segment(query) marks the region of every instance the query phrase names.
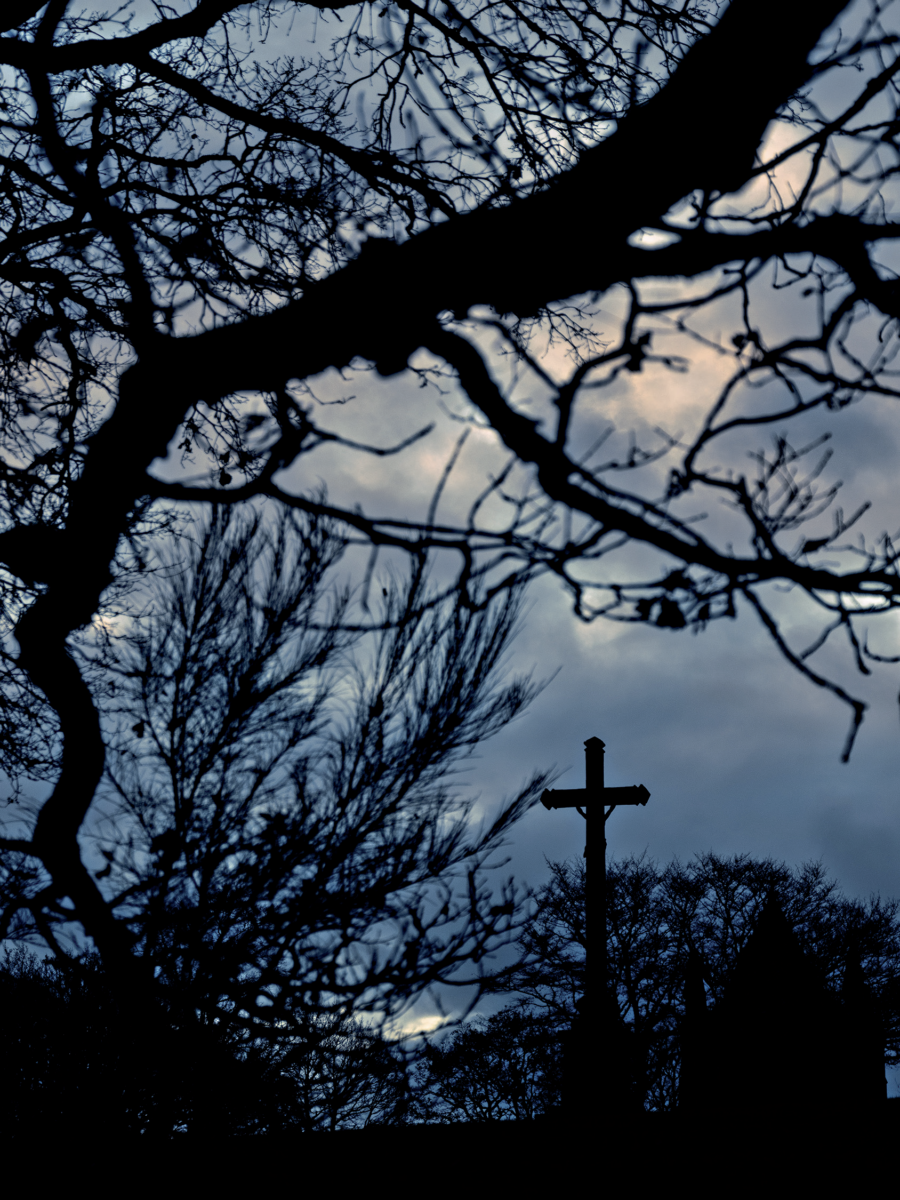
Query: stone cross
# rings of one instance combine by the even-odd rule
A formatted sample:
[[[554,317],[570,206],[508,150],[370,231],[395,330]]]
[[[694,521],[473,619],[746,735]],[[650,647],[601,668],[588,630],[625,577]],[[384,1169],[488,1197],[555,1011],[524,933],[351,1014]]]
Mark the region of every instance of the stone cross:
[[[621,805],[646,805],[650,797],[649,791],[642,785],[606,787],[604,781],[604,765],[605,743],[597,737],[591,737],[585,743],[585,787],[573,789],[544,789],[540,801],[548,811],[554,809],[574,808],[587,821],[587,807],[599,805],[603,817],[602,831],[601,874],[599,898],[599,939],[600,953],[595,959],[599,964],[594,995],[599,995],[601,1002],[600,1011],[602,1032],[612,1033],[617,1024],[617,1012],[613,1012],[607,989],[608,966],[607,960],[606,867],[606,845],[605,824],[614,809]],[[587,1016],[587,985],[584,996],[579,1003],[579,1016],[575,1025],[584,1028]],[[615,1067],[609,1062],[611,1082],[618,1082]],[[588,854],[585,844],[584,857]]]
[[[587,805],[599,801],[602,807],[610,805],[609,811],[603,813],[604,835],[604,876],[605,872],[605,822],[618,805],[645,805],[650,797],[649,791],[642,785],[612,787],[606,788],[604,782],[604,765],[605,743],[596,736],[585,741],[585,787],[578,789],[545,789],[541,797],[541,802],[546,809],[575,808],[587,820]]]

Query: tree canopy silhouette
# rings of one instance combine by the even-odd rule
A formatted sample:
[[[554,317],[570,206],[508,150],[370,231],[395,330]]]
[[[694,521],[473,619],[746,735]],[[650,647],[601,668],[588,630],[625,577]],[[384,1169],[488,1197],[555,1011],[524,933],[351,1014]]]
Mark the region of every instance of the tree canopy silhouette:
[[[479,1016],[464,1023],[440,1042],[427,1041],[412,1067],[413,1098],[410,1111],[415,1118],[431,1123],[490,1123],[501,1120],[526,1121],[555,1113],[560,1103],[562,1061],[557,1028],[542,1013],[518,1011],[510,1006],[489,1017]]]
[[[608,868],[609,979],[615,990],[621,1019],[629,1028],[641,1052],[646,1106],[655,1109],[675,1108],[679,1100],[681,1045],[687,988],[701,976],[706,1001],[712,1010],[721,1001],[739,953],[751,934],[772,888],[803,952],[823,987],[838,996],[849,978],[858,972],[880,1015],[884,1038],[884,1063],[893,1066],[900,1062],[900,900],[875,897],[866,902],[845,897],[818,862],[791,869],[770,859],[758,860],[744,854],[728,858],[705,852],[684,865],[676,861],[663,867],[643,857],[612,861]],[[802,1078],[793,1092],[801,1105],[804,1088],[809,1096],[825,1087],[830,1069],[828,1046],[822,1046],[819,1060],[822,1078]],[[778,1003],[779,978],[757,981]],[[740,1087],[741,1062],[733,1062],[735,1086]],[[700,969],[690,973],[692,958]]]
[[[512,965],[496,973],[490,984],[492,990],[514,993],[517,1007],[529,1009],[565,1026],[575,1018],[577,1000],[585,993],[587,962],[586,921],[586,860],[581,858],[563,862],[550,862],[551,879],[536,892],[534,909],[515,942],[519,957]]]
[[[0,959],[0,1011],[3,1023],[0,1054],[4,1085],[0,1107],[5,1139],[31,1145],[37,1128],[53,1129],[54,1136],[71,1145],[83,1144],[102,1128],[110,1137],[137,1134],[171,1136],[173,1132],[196,1132],[217,1135],[273,1132],[299,1120],[291,1083],[273,1064],[269,1046],[243,1047],[225,1025],[199,1024],[164,1029],[140,1020],[136,1004],[120,1005],[117,990],[96,953],[42,960],[22,946]]]
[[[89,688],[103,729],[105,765],[78,845],[90,884],[63,894],[39,845],[47,804],[28,796],[6,810],[6,826],[18,823],[31,838],[6,839],[1,887],[3,936],[50,947],[64,962],[73,926],[94,939],[105,958],[110,986],[143,987],[161,1000],[165,1022],[177,1029],[220,1024],[237,1046],[320,1044],[320,1023],[362,1008],[387,1021],[433,984],[481,987],[485,955],[514,935],[525,898],[509,879],[496,893],[484,871],[515,820],[538,798],[544,779],[536,777],[476,826],[470,821],[473,801],[454,786],[453,769],[477,744],[515,719],[539,688],[526,677],[500,683],[499,667],[515,625],[520,589],[478,605],[465,593],[437,602],[422,557],[411,576],[388,580],[368,622],[351,621],[351,592],[332,579],[345,542],[322,518],[259,505],[249,510],[228,505],[157,542],[116,621],[87,628],[69,642],[73,661]],[[26,693],[28,716],[52,773],[59,726],[50,705]]]

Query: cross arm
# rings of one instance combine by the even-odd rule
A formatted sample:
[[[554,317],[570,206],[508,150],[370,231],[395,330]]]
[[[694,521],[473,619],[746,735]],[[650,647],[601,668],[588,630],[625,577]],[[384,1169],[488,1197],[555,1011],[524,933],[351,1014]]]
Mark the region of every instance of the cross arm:
[[[545,789],[541,797],[541,803],[548,810],[554,809],[584,807],[591,800],[599,799],[603,805],[645,805],[650,797],[649,791],[642,785],[608,787],[601,789]]]

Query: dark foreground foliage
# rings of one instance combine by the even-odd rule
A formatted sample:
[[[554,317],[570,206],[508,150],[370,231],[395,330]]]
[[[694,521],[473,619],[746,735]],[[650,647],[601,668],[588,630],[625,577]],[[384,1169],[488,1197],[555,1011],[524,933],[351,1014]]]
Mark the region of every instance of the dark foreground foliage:
[[[873,897],[866,901],[846,897],[819,862],[792,869],[781,863],[739,855],[728,858],[705,852],[684,865],[676,861],[663,867],[643,857],[612,862],[608,868],[609,971],[615,988],[620,1019],[634,1046],[648,1108],[668,1111],[678,1106],[682,1035],[692,954],[696,957],[706,1002],[712,1010],[722,1000],[740,953],[755,928],[770,891],[775,894],[821,987],[838,997],[850,972],[860,969],[861,981],[877,1005],[884,1037],[884,1065],[893,1066],[900,1062],[900,900]],[[832,1066],[827,1045],[822,1045],[816,1075],[790,1084],[802,1105],[802,1097],[830,1087]],[[792,1011],[784,980],[774,973],[761,984],[768,1004],[784,1006],[784,1019],[803,1027],[804,1014]],[[740,1089],[742,1066],[739,1053],[733,1063],[733,1087]]]

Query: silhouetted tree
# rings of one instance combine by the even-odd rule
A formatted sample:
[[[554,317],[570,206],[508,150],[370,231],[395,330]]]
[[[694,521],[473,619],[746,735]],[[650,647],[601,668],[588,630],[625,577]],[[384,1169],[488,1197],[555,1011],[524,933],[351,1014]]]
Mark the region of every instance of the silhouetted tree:
[[[518,957],[514,964],[497,973],[491,984],[492,990],[516,993],[518,1008],[529,1007],[565,1024],[574,1018],[577,1000],[584,994],[586,965],[586,859],[577,858],[564,862],[547,862],[553,877],[535,893],[534,908],[516,942]]]
[[[7,952],[0,966],[0,1068],[4,1081],[0,1111],[5,1137],[27,1139],[38,1128],[51,1128],[73,1141],[101,1127],[108,1135],[170,1131],[239,1135],[343,1129],[404,1123],[411,1103],[407,1074],[409,1057],[347,1013],[324,1013],[309,1018],[302,1034],[295,1029],[279,1041],[259,1039],[250,1044],[223,1021],[193,1025],[184,1038],[172,1027],[167,1036],[148,1041],[147,1030],[119,1006],[97,955],[43,961],[22,946]]]
[[[724,1099],[731,1115],[749,1117],[764,1111],[791,1120],[798,1112],[819,1117],[837,1112],[863,1114],[883,1109],[886,1093],[884,1032],[875,998],[868,994],[851,936],[839,992],[825,986],[823,966],[804,951],[772,888],[730,971],[721,996],[710,1010],[703,995],[703,958],[697,951],[687,970],[696,977],[693,986],[685,988],[685,1005],[680,1042],[679,1109],[696,1115],[721,1113]]]
[[[55,1137],[77,1142],[103,1131],[104,1136],[182,1131],[241,1134],[277,1131],[300,1123],[290,1082],[259,1053],[242,1048],[224,1025],[194,1025],[182,1034],[173,1026],[162,1038],[140,1021],[134,1009],[123,1009],[96,955],[43,961],[22,946],[6,954],[0,965],[0,1068],[3,1080],[0,1109],[5,1138],[33,1142],[36,1129],[52,1129]]]
[[[96,1003],[96,994],[86,1000],[88,964],[77,979],[36,958],[21,946],[0,963],[0,1057],[2,1120],[5,1136],[21,1135],[24,1131],[51,1127],[65,1133],[78,1134],[77,1121],[90,1121],[90,1114],[112,1115],[114,1123],[110,1133],[121,1132],[124,1114],[115,1101],[120,1098],[124,1081],[119,1060],[119,1038],[110,1035],[110,1005]]]
[[[488,1017],[476,1016],[439,1041],[427,1041],[412,1068],[414,1118],[431,1123],[486,1122],[501,1120],[530,1120],[555,1112],[559,1105],[562,1065],[556,1027],[541,1014],[508,1008]]]
[[[707,852],[684,865],[676,861],[663,868],[643,857],[615,861],[608,866],[609,967],[621,1014],[645,1054],[646,1106],[662,1110],[678,1105],[681,1043],[690,989],[694,989],[694,1009],[719,1004],[739,954],[756,925],[771,889],[774,893],[818,981],[837,997],[843,995],[846,982],[860,973],[877,1012],[884,1037],[884,1062],[889,1065],[900,1063],[900,901],[873,898],[865,902],[846,898],[817,862],[793,870],[770,859],[758,860],[745,855],[725,858]],[[824,1044],[821,1048],[821,1079],[798,1079],[795,1092],[801,1104],[804,1088],[811,1095],[844,1068]],[[733,1062],[735,1088],[740,1086],[741,1062]],[[778,978],[765,981],[777,1001]]]
[[[527,678],[500,685],[498,667],[514,627],[518,598],[514,591],[481,605],[439,598],[429,586],[423,557],[409,579],[384,580],[379,618],[353,624],[349,593],[328,582],[345,545],[322,520],[258,506],[246,511],[231,507],[186,528],[176,552],[166,538],[149,548],[129,619],[85,630],[70,649],[89,685],[103,722],[106,766],[89,815],[85,850],[108,913],[127,941],[138,983],[162,1002],[156,1034],[186,1046],[192,1028],[209,1027],[247,1053],[270,1041],[275,1070],[279,1048],[318,1042],[327,1016],[362,1007],[386,1020],[433,983],[478,984],[483,956],[514,934],[522,900],[510,880],[496,896],[482,874],[487,857],[540,792],[544,780],[535,778],[480,831],[469,826],[467,801],[447,776],[454,763],[520,713],[537,689]],[[48,873],[24,847],[8,858],[2,889],[7,935],[56,948],[79,911],[47,904]],[[315,1102],[334,1116],[354,1103],[340,1079],[365,1042],[368,1065],[386,1062],[383,1046],[357,1032],[351,1051],[337,1050],[341,1029],[331,1031],[306,1066],[321,1083],[326,1051],[331,1055],[331,1099]],[[39,822],[44,808],[22,802],[14,816]],[[52,730],[52,715],[46,707],[33,713]],[[106,965],[113,984],[122,967],[115,959]]]
[[[310,1018],[302,1035],[295,1039],[297,1044],[280,1053],[277,1068],[278,1078],[289,1094],[285,1109],[290,1124],[303,1131],[323,1131],[403,1124],[407,1122],[411,1098],[408,1076],[409,1056],[349,1014],[335,1013]]]

